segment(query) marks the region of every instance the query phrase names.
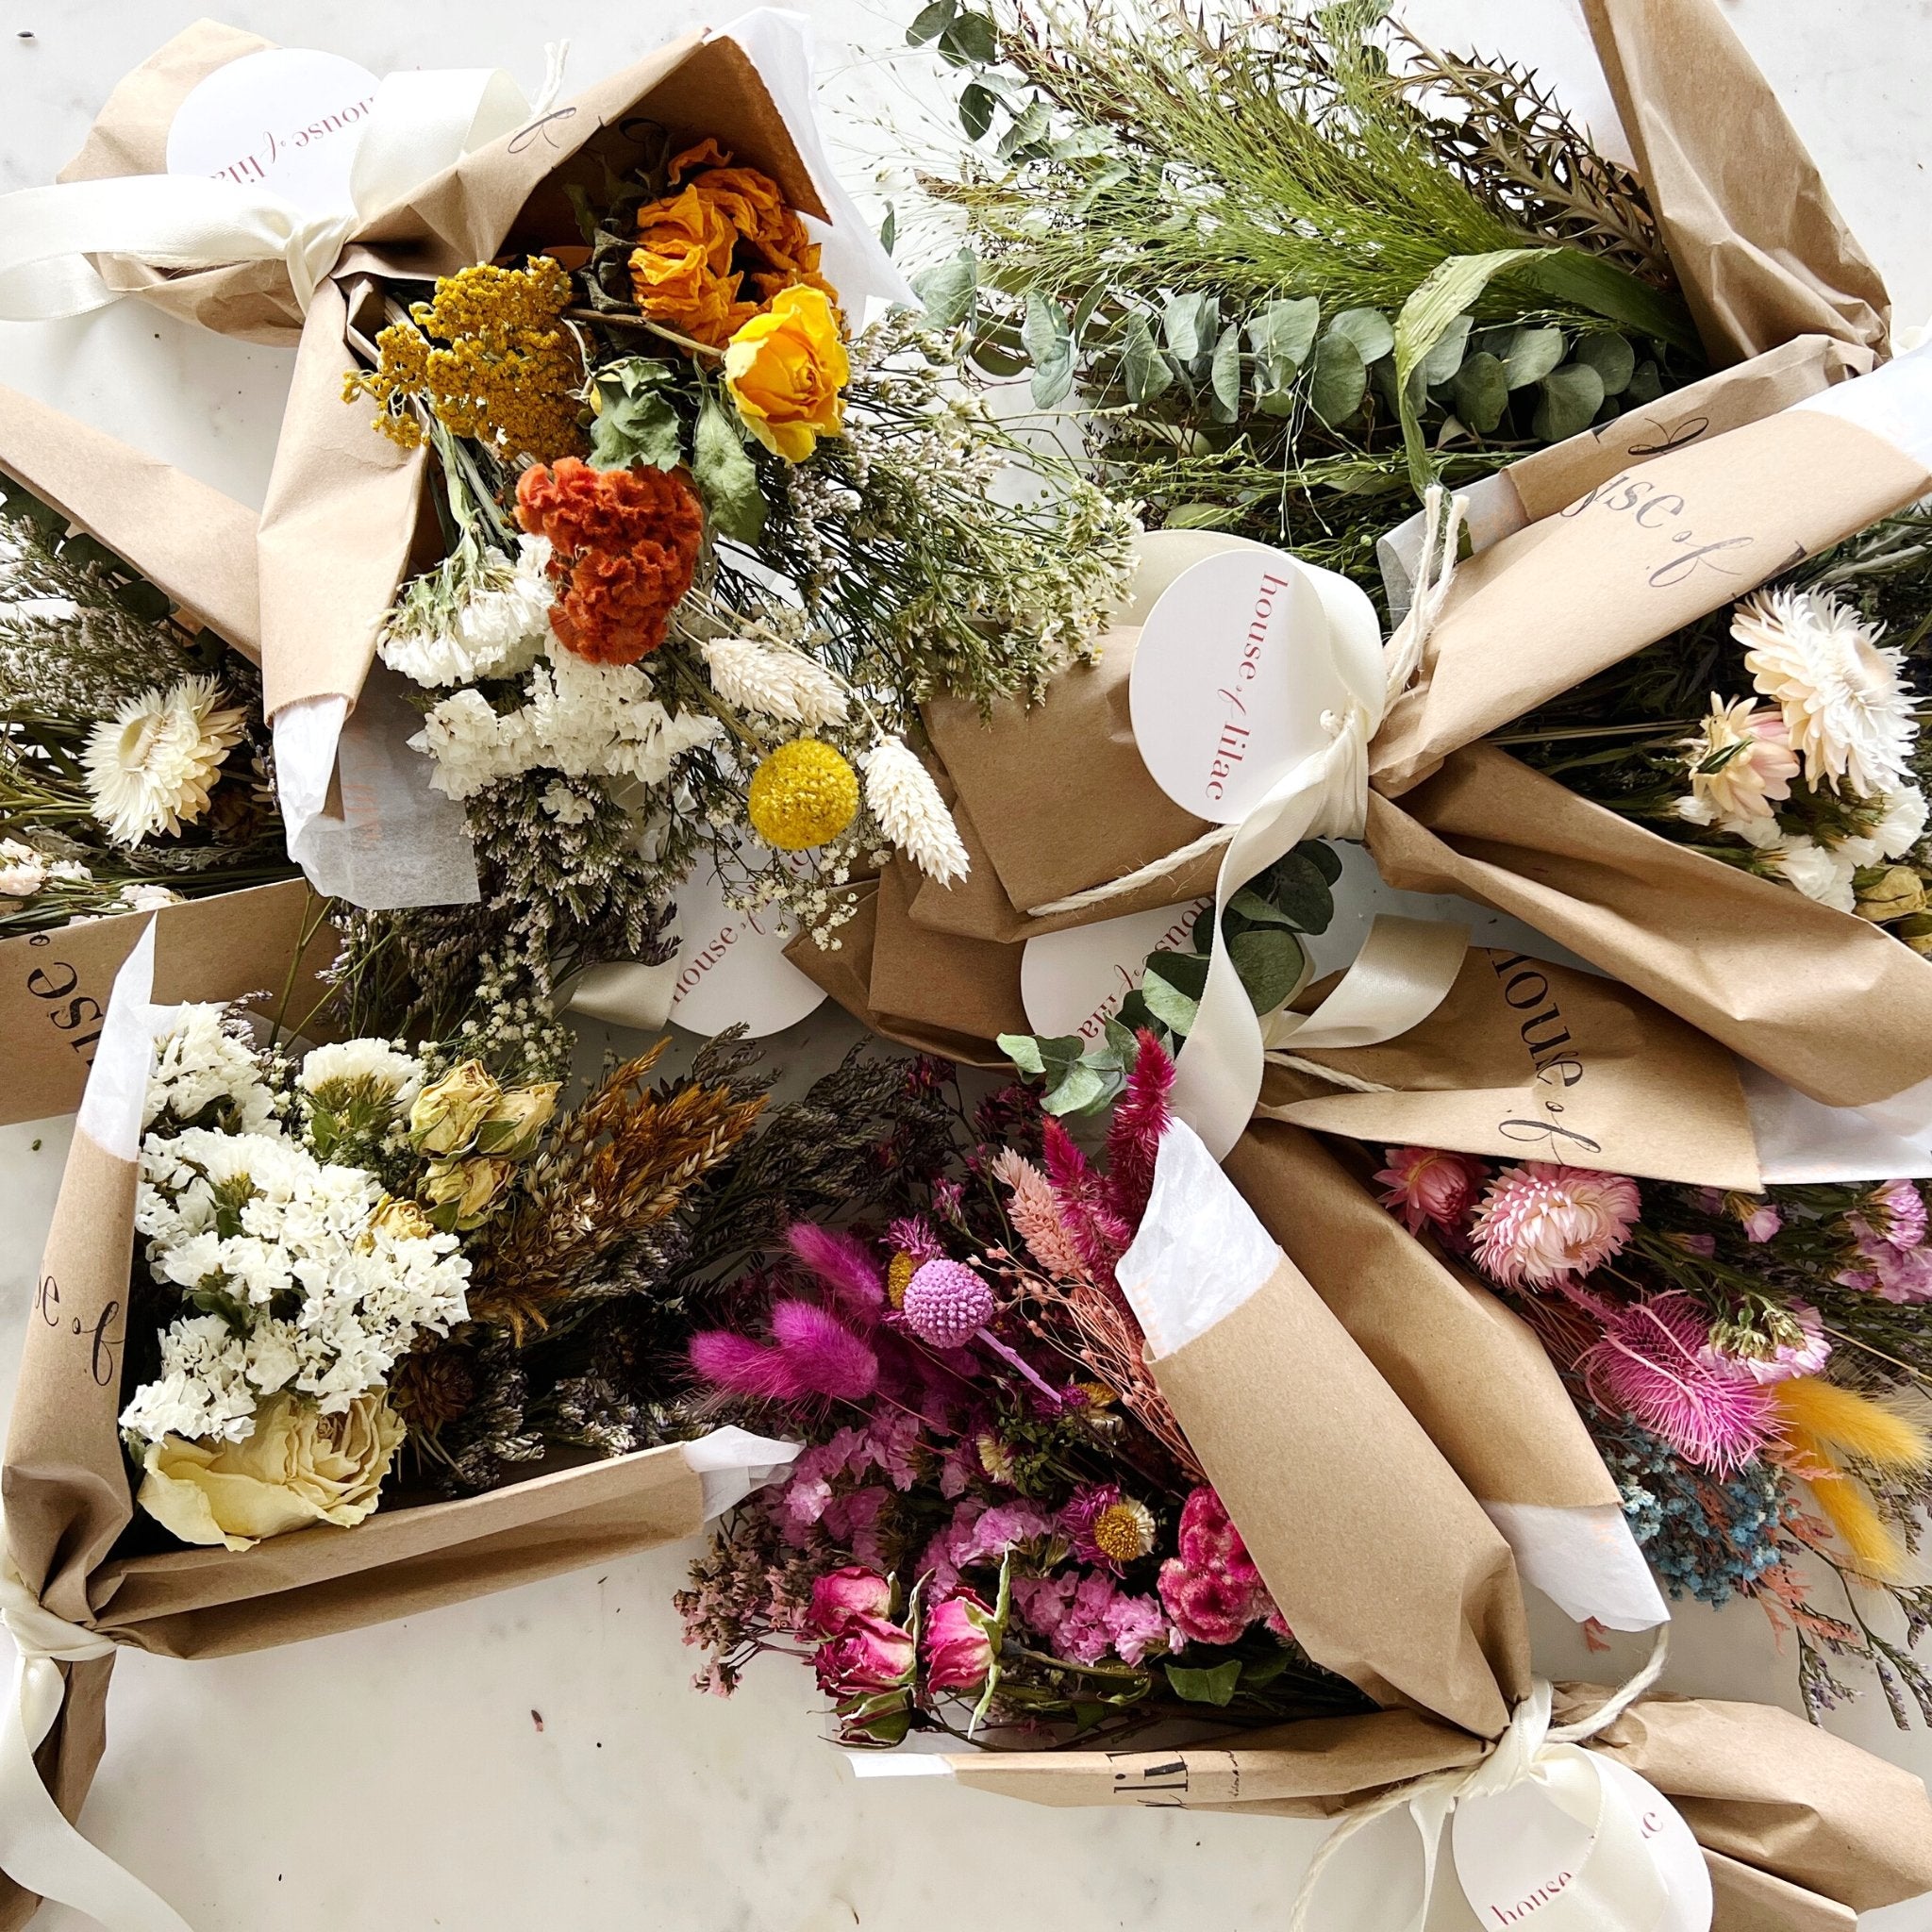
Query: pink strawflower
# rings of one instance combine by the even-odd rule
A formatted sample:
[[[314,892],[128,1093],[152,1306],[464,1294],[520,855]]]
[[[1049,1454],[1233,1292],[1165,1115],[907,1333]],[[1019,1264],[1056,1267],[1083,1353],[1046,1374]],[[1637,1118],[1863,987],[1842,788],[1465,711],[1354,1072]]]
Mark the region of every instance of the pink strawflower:
[[[883,1307],[886,1286],[866,1244],[849,1233],[808,1222],[796,1222],[788,1229],[787,1243],[797,1258],[820,1279],[847,1312],[862,1318]]]
[[[997,1306],[992,1289],[975,1270],[961,1262],[941,1258],[924,1261],[910,1276],[900,1313],[907,1328],[933,1347],[955,1348],[968,1341],[991,1320]]]
[[[841,1636],[859,1617],[884,1619],[890,1616],[893,1587],[888,1578],[858,1566],[849,1565],[814,1579],[807,1620],[811,1630],[824,1637]]]
[[[1387,1166],[1375,1174],[1376,1181],[1383,1184],[1382,1205],[1397,1213],[1411,1233],[1420,1234],[1431,1226],[1444,1233],[1459,1234],[1476,1192],[1490,1172],[1486,1163],[1470,1155],[1413,1146],[1388,1148]]]
[[[1107,1191],[1109,1205],[1130,1229],[1138,1229],[1149,1198],[1158,1147],[1171,1120],[1169,1098],[1175,1073],[1174,1061],[1149,1028],[1138,1032],[1136,1060],[1112,1116],[1107,1140]]]
[[[873,1695],[899,1688],[909,1681],[915,1663],[915,1645],[908,1631],[880,1616],[863,1615],[853,1618],[841,1634],[821,1644],[812,1658],[820,1689],[835,1698]]]
[[[1008,1210],[1013,1225],[1042,1270],[1057,1282],[1079,1282],[1091,1279],[1091,1273],[1062,1218],[1053,1188],[1040,1169],[1014,1150],[1005,1149],[993,1158],[991,1168],[993,1176],[1008,1192]]]
[[[1175,1630],[1185,1642],[1233,1644],[1253,1623],[1263,1622],[1285,1639],[1289,1630],[1239,1532],[1214,1490],[1205,1486],[1193,1490],[1184,1506],[1177,1537],[1177,1556],[1162,1564],[1158,1579],[1159,1595]]]
[[[993,1665],[992,1609],[974,1591],[961,1589],[929,1606],[923,1620],[920,1641],[924,1659],[927,1687],[934,1691],[976,1690],[984,1683]]]
[[[1577,1362],[1595,1402],[1613,1414],[1626,1413],[1696,1465],[1728,1475],[1758,1457],[1776,1432],[1776,1416],[1766,1389],[1712,1349],[1710,1325],[1691,1297],[1674,1291],[1622,1307],[1591,1299],[1585,1304],[1603,1326],[1603,1339],[1585,1351]]]
[[[1641,1209],[1638,1183],[1625,1176],[1546,1162],[1531,1162],[1506,1169],[1491,1182],[1471,1227],[1475,1258],[1491,1278],[1506,1286],[1544,1288],[1587,1274],[1621,1251]]]

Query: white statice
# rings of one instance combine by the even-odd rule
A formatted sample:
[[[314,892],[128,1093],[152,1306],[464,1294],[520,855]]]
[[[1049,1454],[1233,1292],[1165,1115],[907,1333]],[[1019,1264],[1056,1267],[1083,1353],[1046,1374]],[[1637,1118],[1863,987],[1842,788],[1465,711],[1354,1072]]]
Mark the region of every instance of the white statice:
[[[1808,898],[1849,914],[1856,909],[1855,864],[1840,848],[1827,848],[1800,834],[1785,838],[1768,849],[1785,879]]]
[[[166,887],[151,881],[136,881],[124,886],[115,902],[132,912],[156,911],[167,907],[183,903],[183,895]]]
[[[551,641],[547,660],[531,671],[525,705],[499,715],[478,691],[458,691],[433,708],[410,744],[433,758],[435,787],[452,798],[467,799],[498,780],[539,768],[575,776],[636,780],[647,786],[663,783],[680,753],[718,740],[724,727],[712,716],[690,710],[675,715],[657,700],[650,675],[641,666],[595,665]]]
[[[77,859],[64,858],[53,861],[46,868],[49,878],[73,883],[86,883],[92,880],[92,874],[89,867]],[[0,851],[4,851],[4,846],[0,846]]]
[[[52,870],[38,852],[22,841],[10,838],[0,841],[0,897],[22,898],[31,897],[42,889]]]
[[[305,1056],[297,1079],[298,1088],[325,1106],[340,1107],[352,1098],[384,1097],[398,1108],[407,1107],[423,1088],[425,1069],[419,1059],[381,1040],[360,1039],[317,1046]]]
[[[1903,651],[1879,643],[1880,630],[1828,592],[1814,591],[1758,591],[1736,607],[1732,634],[1746,649],[1744,662],[1758,691],[1779,705],[1790,747],[1802,758],[1807,783],[1871,798],[1909,784],[1908,759],[1917,729],[1913,694],[1902,680]]]
[[[1872,802],[1878,808],[1878,816],[1869,832],[1839,840],[1835,849],[1859,866],[1874,865],[1885,859],[1901,858],[1918,843],[1925,829],[1928,809],[1923,793],[1914,786],[1886,794]]]
[[[165,1434],[241,1440],[250,1433],[258,1398],[289,1387],[313,1398],[323,1414],[342,1413],[360,1393],[381,1385],[399,1357],[425,1332],[442,1334],[466,1318],[469,1267],[456,1236],[429,1229],[413,1211],[394,1212],[375,1176],[358,1169],[325,1164],[278,1133],[224,1133],[193,1128],[143,1144],[135,1219],[153,1275],[188,1292],[221,1297],[233,1313],[186,1315],[163,1333],[163,1375],[139,1390],[121,1419],[127,1431],[151,1441]]]
[[[843,683],[827,668],[789,643],[745,638],[722,638],[704,644],[703,653],[714,690],[728,706],[808,729],[816,729],[846,721],[850,702]]]
[[[254,1133],[269,1128],[274,1123],[273,1096],[253,1049],[232,1028],[227,1008],[215,1004],[189,1004],[175,1008],[165,1031],[158,1035],[143,1111],[144,1128],[165,1116],[175,1123],[194,1121],[218,1103],[227,1103],[226,1118],[238,1132]]]
[[[549,572],[553,548],[548,538],[524,535],[514,558],[468,541],[437,571],[412,582],[391,611],[376,640],[383,661],[422,686],[436,688],[519,675],[536,661],[549,634],[549,612],[555,596]]]
[[[886,738],[861,758],[866,802],[887,838],[925,874],[943,886],[966,875],[971,868],[968,855],[937,786],[920,759],[901,739]]]

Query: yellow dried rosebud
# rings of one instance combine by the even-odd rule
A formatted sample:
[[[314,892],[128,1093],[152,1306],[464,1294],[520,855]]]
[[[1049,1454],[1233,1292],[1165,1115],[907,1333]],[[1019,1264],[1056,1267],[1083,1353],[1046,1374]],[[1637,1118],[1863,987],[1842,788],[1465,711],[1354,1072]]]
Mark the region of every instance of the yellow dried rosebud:
[[[1859,884],[1855,909],[1860,917],[1875,923],[1886,923],[1925,910],[1927,903],[1924,883],[1919,874],[1907,865],[1890,865],[1867,883]]]
[[[553,1116],[560,1083],[550,1081],[505,1091],[478,1128],[475,1142],[479,1153],[516,1160],[533,1153],[540,1143],[545,1127]]]
[[[1932,913],[1912,914],[1890,927],[1893,936],[1903,941],[1911,950],[1924,956],[1932,957]]]
[[[430,1221],[450,1232],[464,1232],[482,1224],[518,1171],[512,1159],[478,1156],[462,1161],[439,1161],[431,1166],[422,1184],[422,1197],[431,1205]]]
[[[386,1193],[367,1223],[366,1235],[385,1233],[403,1238],[425,1238],[434,1232],[432,1224],[415,1202]]]
[[[503,1090],[478,1060],[465,1061],[417,1096],[409,1114],[410,1140],[418,1150],[437,1158],[459,1153],[473,1143],[483,1122],[492,1114],[503,1096]]]

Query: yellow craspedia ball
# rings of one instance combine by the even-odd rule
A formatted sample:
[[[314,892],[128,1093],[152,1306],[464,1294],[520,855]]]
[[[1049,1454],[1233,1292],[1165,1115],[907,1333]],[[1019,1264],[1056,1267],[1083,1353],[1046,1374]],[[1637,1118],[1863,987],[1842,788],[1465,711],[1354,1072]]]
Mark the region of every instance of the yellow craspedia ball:
[[[850,763],[832,746],[814,739],[800,739],[783,744],[764,758],[750,780],[747,813],[753,827],[769,846],[792,852],[823,844],[843,831],[858,811],[860,794],[858,778]]]

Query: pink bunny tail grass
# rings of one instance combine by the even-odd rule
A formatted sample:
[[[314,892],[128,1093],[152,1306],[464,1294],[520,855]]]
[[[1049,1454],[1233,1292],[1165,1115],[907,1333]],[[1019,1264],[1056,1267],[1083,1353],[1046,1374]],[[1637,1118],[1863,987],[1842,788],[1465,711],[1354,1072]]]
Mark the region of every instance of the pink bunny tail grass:
[[[793,1401],[809,1392],[789,1358],[781,1351],[726,1329],[694,1333],[689,1344],[689,1358],[697,1376],[716,1390],[769,1401]]]
[[[775,1304],[771,1318],[773,1339],[800,1385],[810,1392],[856,1402],[871,1394],[877,1385],[879,1361],[870,1345],[838,1321],[831,1312],[812,1303],[791,1300]]]
[[[1693,1463],[1726,1476],[1757,1458],[1778,1433],[1775,1407],[1766,1390],[1710,1350],[1708,1324],[1689,1296],[1666,1292],[1631,1306],[1618,1307],[1591,1300],[1589,1307],[1604,1326],[1603,1338],[1583,1353],[1578,1363],[1593,1399],[1611,1413],[1627,1413]]]
[[[791,1227],[786,1238],[791,1252],[833,1294],[836,1300],[848,1311],[861,1317],[875,1317],[885,1305],[885,1283],[865,1243],[850,1234],[807,1222],[796,1222]]]
[[[1106,1188],[1109,1206],[1130,1228],[1138,1228],[1150,1194],[1158,1146],[1171,1123],[1170,1096],[1175,1072],[1173,1059],[1149,1028],[1139,1032],[1136,1061],[1123,1095],[1114,1111],[1108,1137],[1108,1170]]]

